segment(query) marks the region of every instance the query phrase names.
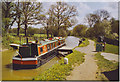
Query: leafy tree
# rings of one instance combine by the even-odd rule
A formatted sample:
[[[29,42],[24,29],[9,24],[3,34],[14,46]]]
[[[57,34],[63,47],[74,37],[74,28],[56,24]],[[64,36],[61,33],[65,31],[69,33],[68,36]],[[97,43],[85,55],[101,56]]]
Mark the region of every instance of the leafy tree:
[[[80,24],[76,26],[75,26],[73,30],[73,34],[76,36],[82,36],[82,37],[86,35],[86,31],[87,27],[84,25],[80,25]]]
[[[115,18],[111,18],[110,22],[111,20],[111,29],[112,33],[116,33],[119,34],[119,21],[114,19]]]
[[[95,32],[94,28],[88,28],[86,32],[86,37],[93,38],[95,37]]]
[[[60,29],[59,36],[63,37],[67,36],[67,34],[66,30],[62,29]]]
[[[100,23],[96,23],[94,27],[95,33],[95,37],[102,36],[108,36],[111,32],[111,26],[109,21],[105,20]]]

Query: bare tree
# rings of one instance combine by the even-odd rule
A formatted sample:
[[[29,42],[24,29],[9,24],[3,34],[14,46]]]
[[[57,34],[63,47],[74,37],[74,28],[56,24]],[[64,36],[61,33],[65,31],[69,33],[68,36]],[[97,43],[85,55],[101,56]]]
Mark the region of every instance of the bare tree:
[[[94,11],[94,14],[98,15],[100,19],[100,21],[107,20],[110,16],[109,12],[107,10],[103,10],[102,9]]]
[[[19,36],[19,34],[21,23],[22,19],[21,21],[22,11],[22,2],[19,2],[20,1],[18,0],[18,2],[16,2],[15,3],[15,7],[16,17],[15,15],[16,19],[16,22],[18,26],[17,31],[17,36]]]
[[[58,34],[59,34],[59,30],[60,30],[62,26],[63,28],[63,26],[68,28],[74,24],[76,22],[73,22],[73,17],[77,15],[77,11],[75,7],[74,6],[70,6],[67,4],[63,2],[57,2],[56,5],[52,5],[50,9],[49,8],[49,13],[48,13],[52,21],[52,25],[56,27],[57,29]]]
[[[98,15],[94,14],[88,14],[87,16],[86,14],[85,21],[87,24],[88,22],[89,27],[93,27],[97,21],[98,22],[99,22],[99,18],[100,19]]]
[[[44,16],[46,15],[40,16],[42,17],[42,21],[41,19],[40,22],[44,27],[46,31],[47,35],[47,38],[49,38],[49,34],[50,28],[52,23],[50,22],[52,22],[51,17],[46,17],[49,15]]]
[[[86,14],[85,21],[87,24],[88,22],[89,27],[93,27],[96,23],[101,22],[104,20],[107,20],[110,16],[109,12],[105,10],[97,10],[93,12],[95,13],[91,14],[91,13],[87,15]]]
[[[22,5],[23,5],[22,8],[22,14],[23,12],[22,20],[22,24],[26,25],[25,26],[25,36],[27,36],[27,29],[28,25],[38,24],[41,23],[37,20],[40,20],[40,16],[42,11],[42,3],[38,2],[23,2]]]
[[[14,3],[10,2],[4,2],[6,1],[2,2],[2,20],[3,24],[2,22],[2,28],[3,28],[5,33],[7,33],[9,28],[11,28],[11,27],[15,21],[16,20],[15,15],[16,15],[14,11]]]

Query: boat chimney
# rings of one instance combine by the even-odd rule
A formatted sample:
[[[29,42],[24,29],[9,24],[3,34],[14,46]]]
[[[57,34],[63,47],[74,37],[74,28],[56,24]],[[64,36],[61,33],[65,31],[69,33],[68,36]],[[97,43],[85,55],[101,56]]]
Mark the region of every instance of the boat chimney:
[[[28,44],[28,37],[26,37],[26,44]]]

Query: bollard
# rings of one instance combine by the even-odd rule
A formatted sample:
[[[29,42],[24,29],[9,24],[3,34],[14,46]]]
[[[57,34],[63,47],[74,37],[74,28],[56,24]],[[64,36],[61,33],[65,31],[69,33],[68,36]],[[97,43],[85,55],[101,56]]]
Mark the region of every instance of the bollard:
[[[68,64],[68,58],[64,58],[64,64]]]

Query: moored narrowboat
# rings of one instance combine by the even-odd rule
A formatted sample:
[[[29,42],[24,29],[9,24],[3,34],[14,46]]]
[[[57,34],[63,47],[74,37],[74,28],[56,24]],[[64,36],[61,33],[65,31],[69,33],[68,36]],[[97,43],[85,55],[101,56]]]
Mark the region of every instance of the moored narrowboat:
[[[45,40],[38,42],[29,42],[25,44],[19,46],[19,51],[18,51],[16,56],[14,56],[12,60],[13,64],[13,69],[17,69],[28,68],[26,69],[31,68],[35,68],[39,67],[42,63],[41,61],[47,57],[45,56],[53,55],[55,52],[56,54],[56,52],[58,48],[63,46],[64,44],[65,46],[65,38],[59,37],[55,37],[53,38],[45,39]]]

